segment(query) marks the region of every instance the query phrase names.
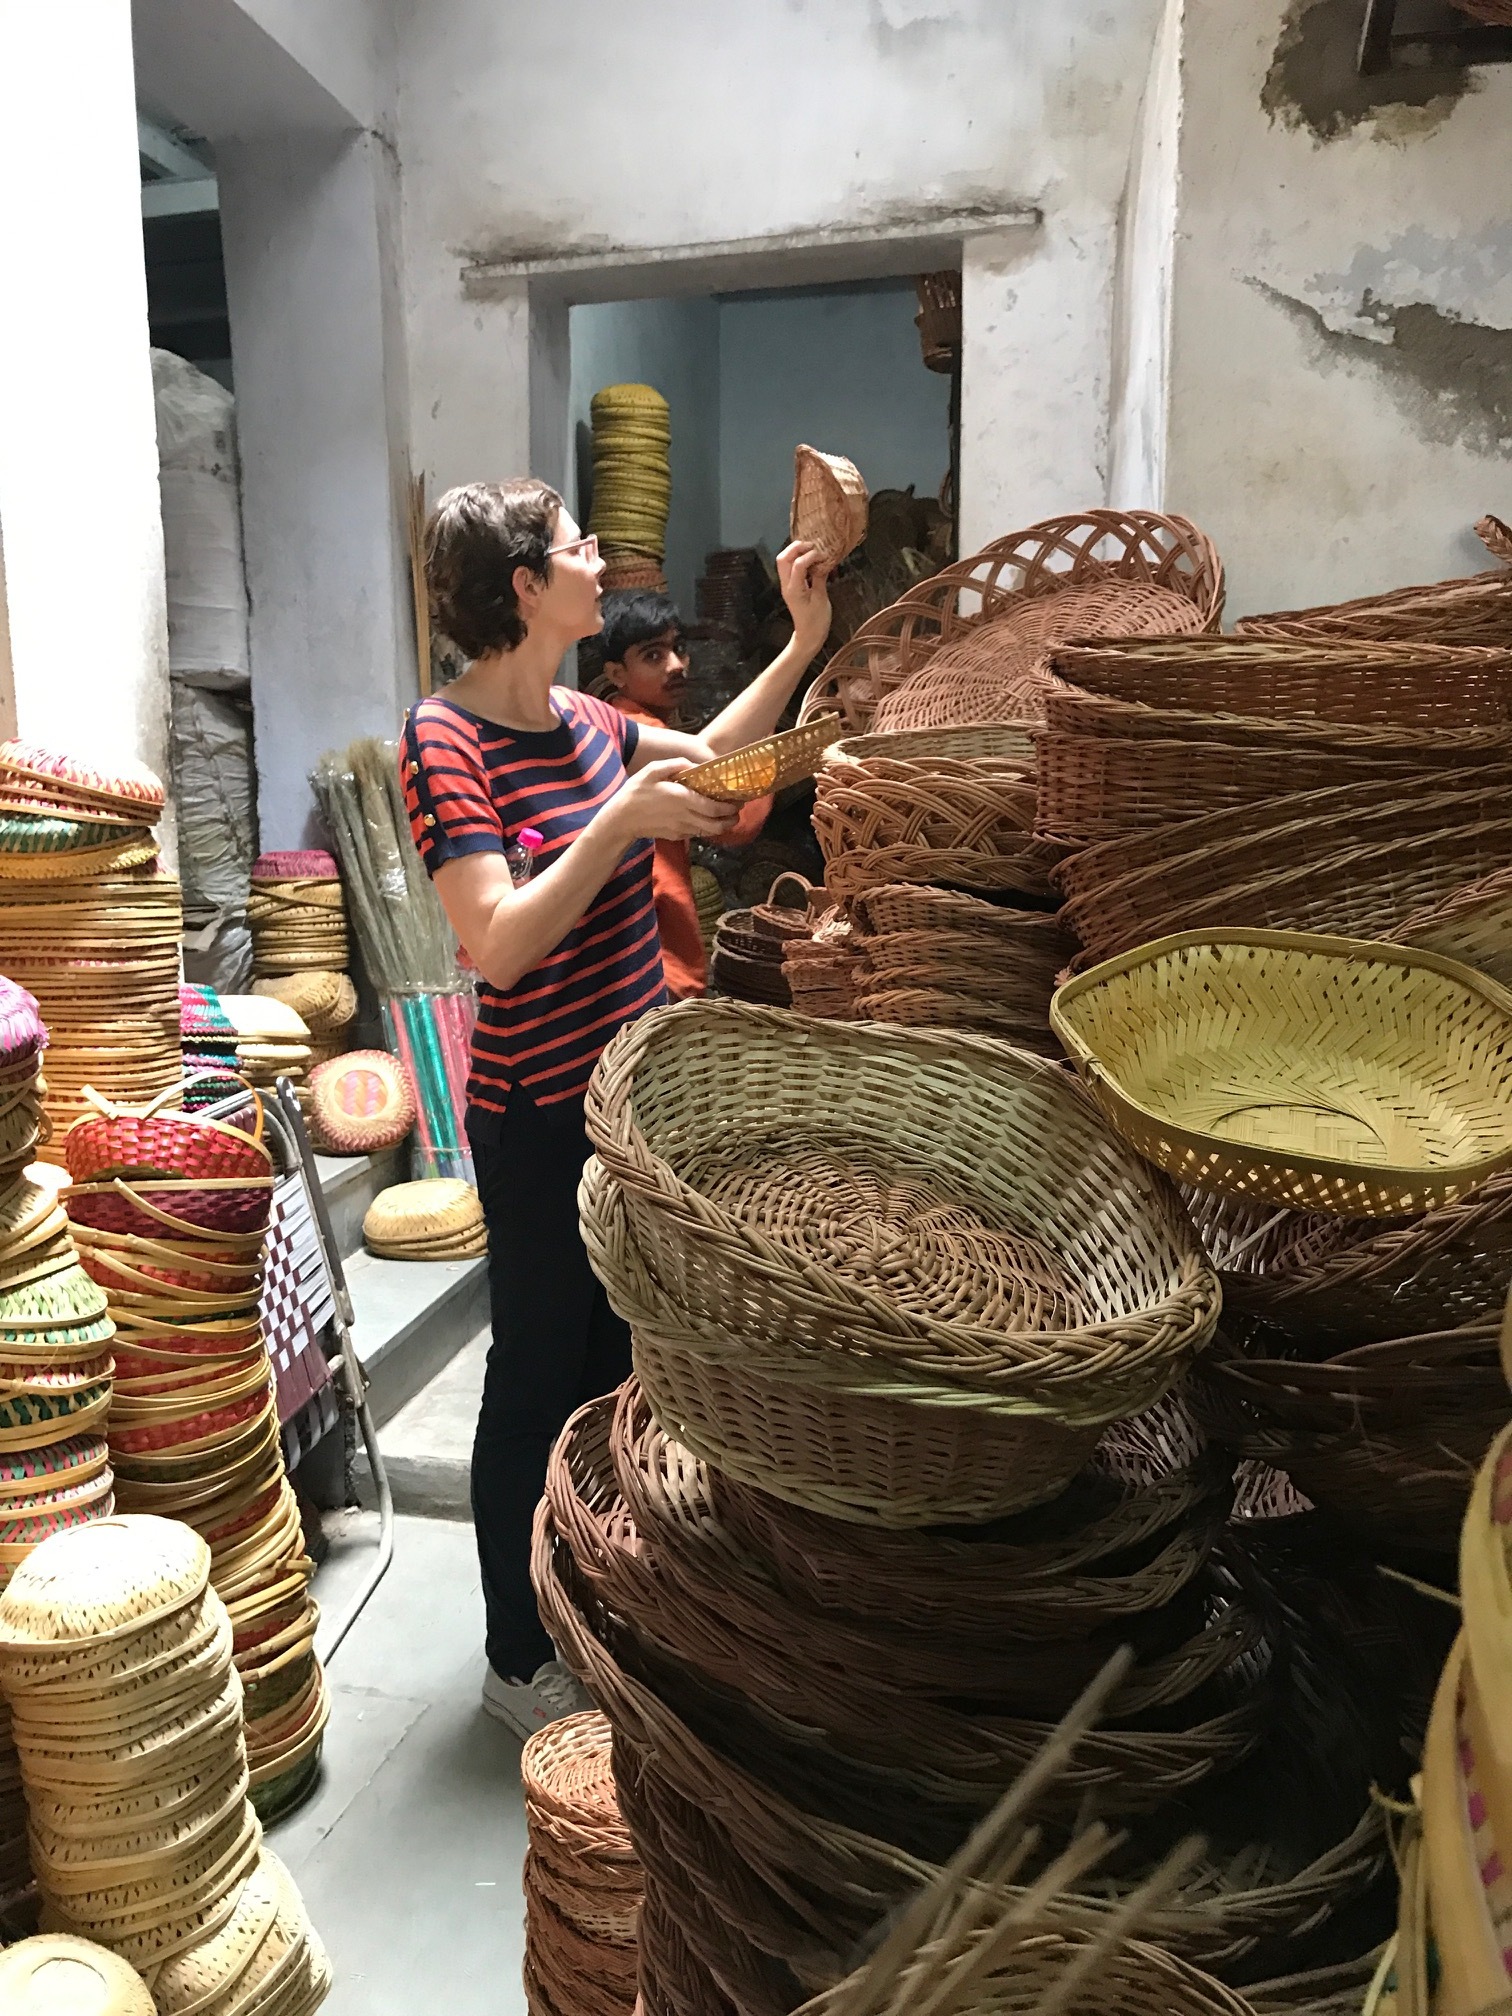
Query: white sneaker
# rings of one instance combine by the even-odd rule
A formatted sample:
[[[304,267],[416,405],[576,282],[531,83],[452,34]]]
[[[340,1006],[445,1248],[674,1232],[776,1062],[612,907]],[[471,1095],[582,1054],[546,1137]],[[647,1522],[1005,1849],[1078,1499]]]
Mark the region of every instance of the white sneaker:
[[[558,1659],[543,1664],[529,1681],[502,1678],[489,1667],[483,1684],[481,1702],[484,1712],[509,1727],[523,1741],[552,1722],[594,1705],[566,1666]]]

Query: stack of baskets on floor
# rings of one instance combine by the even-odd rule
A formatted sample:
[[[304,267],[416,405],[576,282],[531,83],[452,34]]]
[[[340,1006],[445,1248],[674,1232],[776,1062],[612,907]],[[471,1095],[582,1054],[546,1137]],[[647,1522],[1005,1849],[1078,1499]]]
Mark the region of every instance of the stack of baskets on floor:
[[[317,1619],[299,1509],[285,1472],[276,1397],[260,1308],[274,1178],[254,1094],[252,1131],[183,1113],[112,1111],[75,1124],[64,1144],[73,1183],[66,1206],[84,1266],[104,1293],[116,1325],[116,1384],[108,1429],[121,1509],[185,1520],[210,1544],[212,1583],[229,1608],[235,1631],[235,1662],[243,1684],[254,1797],[265,1811],[279,1810],[312,1783],[329,1703],[313,1642]]]
[[[710,966],[711,989],[730,998],[775,1006],[791,1006],[791,990],[784,970],[786,948],[793,942],[809,939],[813,932],[810,910],[814,890],[803,876],[785,870],[773,880],[766,900],[749,908],[724,911],[716,923]]]
[[[330,1988],[330,1969],[290,1878],[262,1846],[260,1823],[247,1797],[249,1775],[230,1616],[210,1585],[211,1551],[186,1525],[156,1518],[114,1518],[43,1543],[18,1572],[0,1603],[0,1687],[10,1705],[27,1800],[44,1931],[87,1936],[108,1947],[142,1973],[158,2011],[255,2008],[265,2016],[311,2016]]]
[[[671,493],[669,410],[665,398],[651,386],[627,383],[603,387],[591,399],[593,483],[588,530],[596,535],[616,578],[607,587],[665,586],[664,579],[652,578],[651,566],[659,572],[666,552],[666,529]]]
[[[43,1157],[59,1161],[58,1142],[70,1121],[85,1109],[86,1084],[119,1099],[147,1099],[173,1087],[180,1077],[178,975],[182,915],[179,882],[158,869],[154,824],[163,810],[160,781],[138,766],[117,766],[107,773],[73,757],[17,742],[0,744],[0,970],[37,999],[51,1036],[46,1078],[53,1139],[38,1145]]]
[[[480,1257],[487,1251],[487,1234],[480,1201],[472,1185],[459,1179],[432,1178],[392,1186],[380,1192],[368,1209],[363,1224],[364,1241],[369,1251],[382,1258],[413,1261],[462,1260]]]
[[[1054,1720],[1122,1638],[1137,1650],[1101,1733],[1080,1747],[1049,1810],[1064,1826],[1088,1800],[1136,1829],[1114,1891],[1132,1886],[1194,1811],[1232,1842],[1233,1773],[1263,1783],[1274,1654],[1225,1530],[1231,1481],[1163,1395],[1213,1333],[1216,1287],[1172,1190],[1117,1143],[1062,1070],[973,1036],[797,1022],[781,1012],[711,1001],[686,1004],[625,1031],[605,1054],[589,1094],[590,1161],[580,1199],[591,1260],[632,1329],[638,1386],[582,1412],[557,1448],[537,1535],[536,1582],[551,1635],[614,1725],[619,1796],[646,1871],[645,2006],[665,2007],[667,1967],[758,2016],[785,2016],[962,1836],[1035,1754]],[[1162,1944],[1250,1979],[1281,1972],[1288,1931],[1321,1924],[1379,1884],[1387,1853],[1363,1786],[1348,1824],[1237,1895],[1222,1855],[1204,1866],[1162,1927]]]
[[[640,1867],[617,1801],[610,1752],[610,1728],[602,1713],[576,1713],[533,1734],[520,1756],[528,1835],[524,1871],[526,1923],[525,1988],[530,2016],[631,2015],[637,1994],[637,1923],[643,1888]]]

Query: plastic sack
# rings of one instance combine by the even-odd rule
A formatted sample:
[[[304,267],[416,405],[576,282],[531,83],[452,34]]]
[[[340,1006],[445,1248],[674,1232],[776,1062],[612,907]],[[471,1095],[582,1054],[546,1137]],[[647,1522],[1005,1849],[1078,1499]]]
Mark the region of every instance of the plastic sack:
[[[156,402],[171,674],[196,684],[225,689],[245,689],[251,672],[234,398],[220,384],[168,350],[151,351]]]

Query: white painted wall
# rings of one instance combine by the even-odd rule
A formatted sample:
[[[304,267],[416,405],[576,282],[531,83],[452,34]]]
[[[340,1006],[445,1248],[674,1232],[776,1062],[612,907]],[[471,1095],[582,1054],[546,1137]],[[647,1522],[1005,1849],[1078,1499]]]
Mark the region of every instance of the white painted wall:
[[[0,321],[0,539],[4,547],[3,616],[12,689],[0,702],[25,737],[101,760],[135,758],[166,775],[168,680],[163,558],[140,210],[129,15],[112,0],[85,0],[69,9],[6,2],[0,9]],[[57,107],[79,124],[66,148],[57,146]],[[46,160],[45,194],[39,192],[38,163]]]
[[[1153,508],[1165,494],[1171,323],[1178,198],[1181,107],[1181,58],[1185,0],[1167,0],[1147,79],[1120,217],[1113,345],[1113,378],[1110,441],[1109,503],[1123,508]]]
[[[1099,500],[1104,491],[1115,219],[1161,0],[1098,0],[1073,10],[1051,0],[845,0],[749,0],[740,8],[710,8],[705,0],[659,0],[655,8],[587,0],[568,10],[499,8],[495,0],[430,0],[401,11],[398,104],[415,456],[443,485],[483,471],[516,469],[529,434],[530,338],[518,282],[495,283],[481,299],[463,289],[464,265],[593,251],[625,263],[670,249],[813,231],[926,235],[944,214],[966,212],[994,225],[1016,210],[1028,214],[1028,230],[982,248],[967,315],[968,378],[963,419],[963,503],[968,541],[1006,529],[1031,514]],[[760,281],[701,278],[698,290],[825,277],[772,271]],[[675,291],[650,275],[645,295]],[[594,297],[587,280],[571,296]]]
[[[672,501],[668,520],[666,570],[670,591],[691,620],[695,585],[706,551],[720,543],[720,308],[712,299],[679,299],[577,305],[570,311],[571,383],[568,453],[569,502],[583,522],[589,493],[592,395],[605,385],[623,382],[650,383],[669,401],[671,422]]]
[[[217,152],[241,443],[261,835],[264,848],[300,847],[315,829],[308,771],[321,752],[365,734],[393,734],[416,685],[408,561],[402,541],[404,373],[391,226],[398,213],[391,153],[373,135],[315,135],[226,143]]]
[[[855,460],[871,489],[915,486],[921,496],[937,492],[949,465],[949,380],[925,369],[914,319],[918,301],[911,281],[843,291],[819,290],[725,298],[719,305],[719,384],[720,540],[728,546],[764,542],[775,552],[787,538],[795,444],[804,441]]]
[[[1458,104],[1384,110],[1329,139],[1267,113],[1260,102],[1287,8],[1276,0],[1236,13],[1229,0],[1186,0],[1180,211],[1176,245],[1167,498],[1208,527],[1229,562],[1230,615],[1345,596],[1476,569],[1487,561],[1469,527],[1483,511],[1512,512],[1512,219],[1507,197],[1512,127],[1512,68],[1483,68]]]

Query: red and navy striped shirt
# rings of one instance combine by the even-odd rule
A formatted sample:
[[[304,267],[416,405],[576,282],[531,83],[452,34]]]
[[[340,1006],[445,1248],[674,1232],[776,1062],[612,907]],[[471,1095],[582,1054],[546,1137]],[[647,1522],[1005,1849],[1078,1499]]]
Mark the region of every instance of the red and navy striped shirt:
[[[428,872],[468,853],[501,852],[528,825],[544,835],[534,872],[548,868],[622,785],[639,736],[635,723],[603,701],[569,688],[551,689],[559,723],[550,731],[524,732],[489,722],[440,694],[422,701],[407,716],[402,743],[402,781],[414,839]],[[645,839],[634,843],[581,919],[539,966],[504,991],[481,980],[468,1090],[469,1106],[501,1113],[516,1083],[540,1106],[582,1094],[602,1049],[623,1025],[666,999],[651,876],[653,845]]]

